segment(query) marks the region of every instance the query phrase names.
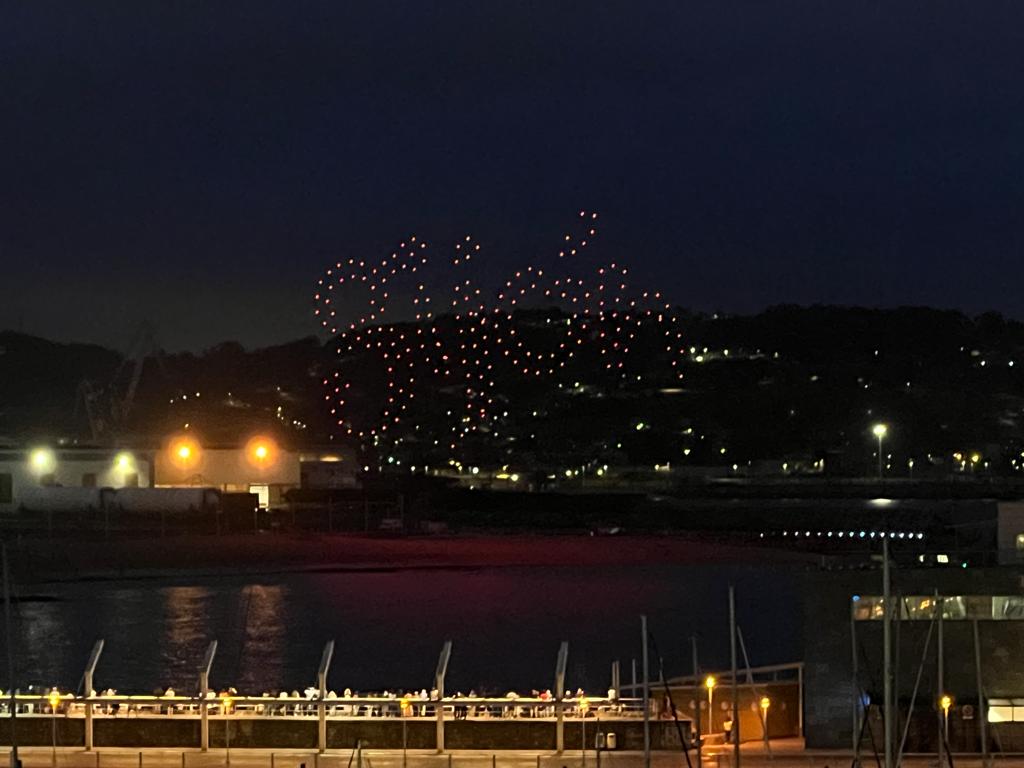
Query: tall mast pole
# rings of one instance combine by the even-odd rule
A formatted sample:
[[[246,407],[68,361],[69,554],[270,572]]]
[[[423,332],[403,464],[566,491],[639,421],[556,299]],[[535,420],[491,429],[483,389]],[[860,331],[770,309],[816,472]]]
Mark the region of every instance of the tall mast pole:
[[[647,616],[642,614],[641,619],[642,653],[642,678],[643,728],[644,768],[650,768],[651,762],[650,723],[649,678]]]
[[[729,609],[730,631],[731,665],[732,721],[731,735],[733,740],[734,752],[734,768],[740,768],[740,739],[738,673],[736,620],[735,611],[735,588],[730,584],[729,591]]]
[[[10,691],[10,706],[11,756],[11,768],[20,768],[20,761],[18,757],[18,745],[16,727],[16,712],[17,708],[16,695],[16,687],[14,669],[13,641],[11,629],[9,570],[6,544],[2,546],[2,554],[5,627],[8,671]]]
[[[883,540],[883,642],[884,710],[883,714],[884,726],[884,768],[893,768],[893,733],[894,723],[892,677],[892,655],[891,650],[892,616],[891,581],[889,553],[889,535],[884,535]]]

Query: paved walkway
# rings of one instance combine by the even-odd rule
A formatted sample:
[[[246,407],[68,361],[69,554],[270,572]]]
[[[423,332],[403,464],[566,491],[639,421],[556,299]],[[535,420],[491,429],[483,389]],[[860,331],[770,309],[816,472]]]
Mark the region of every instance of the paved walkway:
[[[28,747],[18,750],[24,768],[200,768],[358,768],[358,758],[349,751],[332,751],[319,756],[314,751],[246,749],[232,749],[229,756],[224,749],[212,749],[206,753],[196,750],[147,749],[141,750],[106,748],[87,753],[80,748],[57,748]],[[561,756],[539,751],[455,751],[441,756],[427,751],[367,750],[362,753],[362,768],[644,768],[643,754],[639,752],[602,752],[599,762],[594,752],[588,752],[585,759],[578,751],[568,751]],[[744,744],[741,753],[741,768],[850,768],[850,752],[805,750],[800,739],[773,740],[770,758],[763,743]],[[703,768],[733,768],[733,750],[728,745],[705,748]],[[654,752],[651,761],[652,768],[687,768],[686,758],[679,752]],[[937,768],[935,755],[910,755],[903,762],[909,768]],[[1024,755],[999,755],[993,761],[1000,767],[1024,767]],[[955,755],[954,768],[983,768],[979,757]],[[862,768],[877,768],[873,756],[864,756]],[[9,768],[7,751],[0,761],[0,768]],[[691,767],[696,768],[696,756],[691,753]]]

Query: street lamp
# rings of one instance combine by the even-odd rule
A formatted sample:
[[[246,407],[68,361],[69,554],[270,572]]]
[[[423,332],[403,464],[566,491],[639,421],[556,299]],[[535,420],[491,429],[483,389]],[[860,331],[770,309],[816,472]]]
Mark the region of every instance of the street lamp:
[[[886,435],[888,430],[887,425],[883,423],[873,425],[872,432],[878,439],[878,476],[881,481],[883,474],[883,460],[882,445],[883,439]]]
[[[767,696],[761,696],[759,703],[762,715],[762,720],[764,735],[764,737],[766,744],[769,740],[768,723],[768,715],[771,702],[770,698]]]
[[[590,706],[589,699],[582,694],[579,698],[579,708],[581,719],[581,746],[582,764],[585,768],[586,764],[586,739],[585,732],[586,716]]]
[[[949,731],[949,726],[948,713],[953,701],[951,696],[947,694],[943,694],[940,698],[939,703],[943,713],[943,725],[944,739],[948,745]]]
[[[232,699],[229,697],[224,697],[222,700],[223,711],[225,716],[225,735],[226,757],[226,765],[230,767],[230,714],[232,703]]]
[[[717,682],[714,676],[710,675],[705,679],[705,684],[708,694],[708,708],[709,712],[708,723],[708,733],[709,735],[713,733],[713,691]]]
[[[51,710],[52,736],[52,746],[51,765],[55,768],[57,763],[56,746],[56,715],[60,702],[60,694],[55,688],[48,696],[48,700]]]

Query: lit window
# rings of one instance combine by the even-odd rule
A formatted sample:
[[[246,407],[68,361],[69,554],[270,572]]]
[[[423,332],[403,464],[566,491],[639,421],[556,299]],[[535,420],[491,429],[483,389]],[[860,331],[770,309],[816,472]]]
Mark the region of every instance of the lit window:
[[[987,718],[989,723],[1013,722],[1013,707],[1009,705],[1009,702],[1001,702],[998,704],[991,704],[988,709],[988,714]]]

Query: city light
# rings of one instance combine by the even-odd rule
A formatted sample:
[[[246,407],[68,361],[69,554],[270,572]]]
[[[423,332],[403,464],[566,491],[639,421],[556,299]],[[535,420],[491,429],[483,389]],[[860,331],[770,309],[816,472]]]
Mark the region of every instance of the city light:
[[[766,713],[771,704],[770,698],[767,696],[762,696],[759,703],[761,709]]]
[[[708,690],[712,690],[716,686],[717,682],[714,676],[708,675],[705,680],[705,686]]]
[[[123,472],[130,472],[134,467],[134,458],[130,453],[122,452],[116,456],[114,464],[117,469]]]

